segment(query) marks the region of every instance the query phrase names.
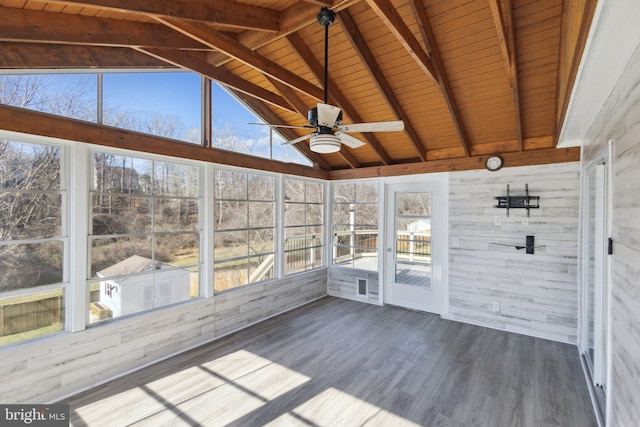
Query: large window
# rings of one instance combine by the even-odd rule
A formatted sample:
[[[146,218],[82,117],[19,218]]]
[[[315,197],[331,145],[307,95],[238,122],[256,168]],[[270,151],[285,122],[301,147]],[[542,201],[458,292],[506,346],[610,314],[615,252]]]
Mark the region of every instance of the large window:
[[[8,74],[0,75],[0,103],[13,106],[87,121],[96,122],[98,106],[97,74],[64,74]]]
[[[156,308],[199,296],[200,246],[201,233],[200,218],[201,191],[199,182],[200,168],[185,164],[113,154],[106,152],[94,152],[93,157],[93,176],[91,194],[91,226],[89,243],[90,259],[90,321],[94,322]]]
[[[210,116],[211,140],[206,142],[213,147],[265,158],[311,166],[311,162],[294,147],[283,143],[282,137],[271,127],[252,124],[261,121],[241,100],[215,82],[211,82],[211,102],[205,106],[203,88],[208,87],[197,73],[178,71],[145,71],[123,72],[111,70],[82,73],[48,73],[44,69],[42,73],[14,74],[0,73],[0,104],[4,104],[106,125],[199,145],[205,143],[203,116]]]
[[[323,185],[319,183],[295,179],[285,179],[285,188],[284,192],[285,204],[285,239],[284,256],[285,274],[293,273],[321,267],[323,263]]]
[[[119,73],[103,73],[103,103],[102,122],[108,125],[197,144],[202,144],[202,103],[201,99],[202,87],[202,79],[199,75],[189,72],[145,72]]]
[[[282,137],[271,127],[252,124],[261,121],[228,91],[213,81],[211,86],[212,146],[218,148],[286,162],[296,163],[311,166],[311,162],[292,146],[284,143]]]
[[[216,292],[240,286],[265,280],[274,277],[275,207],[275,178],[267,175],[215,170],[214,202],[215,237],[214,250],[214,284]]]
[[[333,184],[333,223],[332,227],[333,243],[333,264],[345,267],[376,271],[378,270],[378,181],[364,181],[362,182],[338,183]]]
[[[0,345],[21,341],[63,329],[66,284],[67,280],[65,248],[68,243],[65,224],[66,194],[63,176],[63,147],[4,140],[0,140]]]

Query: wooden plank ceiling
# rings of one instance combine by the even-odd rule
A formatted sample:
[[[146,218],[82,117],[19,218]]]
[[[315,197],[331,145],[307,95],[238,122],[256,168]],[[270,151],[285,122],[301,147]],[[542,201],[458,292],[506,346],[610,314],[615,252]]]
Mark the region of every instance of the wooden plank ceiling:
[[[271,124],[306,125],[307,111],[323,98],[324,30],[315,18],[323,5],[337,12],[337,20],[329,29],[329,103],[341,107],[345,123],[396,120],[404,120],[404,132],[354,134],[367,144],[354,150],[343,146],[339,153],[322,155],[311,152],[307,140],[296,146],[330,177],[341,178],[483,167],[486,155],[499,154],[506,158],[506,166],[578,159],[578,149],[555,149],[581,54],[595,6],[595,0],[236,0],[60,0],[48,1],[0,0],[0,68],[20,69],[181,67],[202,74],[228,87]],[[305,135],[305,130],[281,129],[285,139]]]

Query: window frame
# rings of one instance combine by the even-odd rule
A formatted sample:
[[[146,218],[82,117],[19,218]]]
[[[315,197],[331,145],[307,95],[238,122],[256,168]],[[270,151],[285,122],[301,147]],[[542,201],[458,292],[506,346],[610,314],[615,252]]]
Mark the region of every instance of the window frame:
[[[70,144],[50,138],[23,134],[0,130],[0,139],[19,143],[52,147],[59,149],[60,165],[60,181],[58,190],[21,190],[15,186],[9,189],[1,188],[0,193],[21,193],[57,195],[61,197],[60,212],[60,232],[58,236],[34,238],[20,238],[13,240],[0,240],[0,246],[32,244],[45,244],[53,242],[60,242],[62,246],[61,281],[59,282],[8,291],[0,293],[0,303],[16,298],[35,296],[60,291],[62,304],[61,315],[61,329],[0,345],[0,349],[24,345],[54,336],[66,333],[72,330],[72,312],[73,304],[70,267],[70,247],[71,243],[70,236],[70,201],[71,151]]]
[[[327,242],[328,216],[326,211],[330,208],[327,204],[327,195],[328,191],[327,182],[304,177],[287,175],[282,178],[282,218],[283,216],[281,237],[282,241],[282,249],[281,253],[282,259],[282,267],[283,277],[286,277],[326,267],[328,263],[326,254]],[[304,241],[307,242],[307,227],[311,226],[316,227],[322,227],[320,234],[321,238],[321,245],[305,246],[301,248],[286,251],[286,233],[287,229],[303,227],[305,230]],[[287,252],[293,252],[301,249],[306,251],[315,249],[320,252],[322,259],[319,265],[315,267],[306,263],[306,255],[304,269],[287,272],[286,262]],[[290,203],[304,206],[305,215],[304,225],[286,225],[286,213],[287,203]],[[304,183],[304,202],[297,201],[289,202],[285,201],[286,193],[286,180],[294,180]],[[306,211],[307,205],[312,205],[319,206],[322,213],[322,220],[321,224],[306,224]],[[307,202],[307,183],[318,184],[322,190],[322,196],[319,202]]]
[[[215,225],[211,225],[212,233],[212,255],[210,260],[213,277],[213,295],[230,292],[280,279],[282,277],[280,265],[280,250],[281,246],[279,234],[281,218],[280,199],[281,192],[280,178],[278,174],[245,168],[232,167],[216,164],[213,168],[213,178],[211,197],[213,208],[211,219]],[[246,203],[247,215],[247,228],[215,229],[216,213],[216,204],[223,201]],[[216,258],[216,249],[215,242],[217,233],[224,232],[241,232],[247,230],[247,256],[234,256],[222,258]],[[247,279],[245,283],[236,285],[225,289],[216,289],[216,263],[247,260]],[[216,193],[217,177],[217,172],[243,174],[246,180],[245,199],[235,199],[219,198]],[[251,227],[248,214],[251,203],[273,203],[274,214],[273,227]],[[249,176],[259,176],[273,180],[273,200],[249,199]],[[271,228],[273,236],[273,250],[253,255],[249,254],[251,246],[249,235],[251,231],[269,230]],[[264,279],[250,282],[251,260],[273,255],[272,276]]]
[[[77,68],[58,70],[36,68],[27,70],[16,70],[12,69],[0,70],[0,75],[93,75],[96,79],[96,108],[95,117],[83,121],[100,125],[104,125],[104,74],[166,73],[185,73],[198,74],[187,70],[134,68],[121,70],[106,68],[87,69]],[[218,147],[212,142],[213,126],[212,120],[213,114],[213,98],[212,85],[216,85],[230,97],[260,121],[265,120],[250,106],[245,104],[242,99],[224,86],[201,75],[200,89],[200,139],[196,142],[190,142],[185,139],[175,139],[162,136],[157,137],[170,139],[174,143],[228,151],[227,149]],[[306,166],[313,166],[315,162],[302,151],[295,146],[287,146],[301,157],[300,161],[293,159],[284,159],[274,155],[274,146],[277,150],[281,145],[275,140],[281,138],[283,143],[286,139],[281,133],[274,129],[269,129],[269,156],[258,156],[249,152],[245,153],[258,159],[268,159],[281,162],[289,162]],[[115,127],[119,129],[135,132],[124,127]],[[41,111],[33,109],[24,107],[26,110]],[[146,132],[141,132],[148,135],[155,136]],[[64,115],[58,117],[70,117]]]
[[[381,270],[383,237],[380,232],[384,214],[384,201],[385,193],[382,180],[375,178],[369,179],[343,180],[331,182],[330,207],[330,224],[328,232],[330,237],[331,244],[329,245],[330,251],[329,265],[333,268],[339,268],[372,272],[380,272]],[[368,249],[368,246],[336,244],[335,226],[348,226],[351,224],[336,224],[335,219],[336,205],[351,205],[349,204],[375,206],[377,213],[377,221],[376,226],[377,233],[376,256],[377,258],[376,269],[366,269],[355,267],[356,250],[361,249]],[[377,200],[374,202],[357,202],[357,184],[370,183],[376,187],[377,195]],[[335,186],[347,184],[354,186],[354,200],[336,203]],[[336,255],[337,248],[347,248],[352,252],[351,261],[351,265],[345,265],[336,263]],[[374,225],[375,224],[361,224],[357,222],[353,224],[357,232],[358,227]]]
[[[85,278],[83,282],[86,294],[85,302],[82,308],[87,328],[124,319],[141,314],[147,314],[170,307],[199,300],[208,294],[205,289],[206,267],[204,255],[205,237],[204,228],[206,213],[206,195],[204,185],[206,172],[205,165],[201,162],[183,158],[150,154],[142,152],[118,149],[101,146],[92,146],[87,149],[87,159],[88,166],[86,172],[88,182],[86,192],[87,225],[84,240],[87,260]],[[156,263],[154,249],[156,237],[197,234],[198,242],[198,262],[178,267],[172,266],[161,271],[167,272],[192,269],[197,268],[198,282],[197,295],[165,305],[160,305],[150,309],[144,309],[107,319],[91,322],[89,309],[91,289],[91,285],[99,284],[104,278],[92,274],[92,245],[95,240],[114,238],[146,237],[151,239],[152,259]],[[93,184],[95,178],[94,159],[96,153],[101,153],[152,162],[152,182],[155,181],[156,170],[155,166],[156,162],[196,168],[198,189],[196,196],[176,196],[171,194],[157,193],[153,190],[150,194],[127,193],[112,193],[112,197],[131,197],[149,199],[151,203],[150,215],[152,225],[156,214],[152,204],[154,199],[165,199],[195,201],[198,208],[198,220],[196,228],[192,230],[166,231],[156,231],[152,228],[144,233],[102,234],[93,234],[93,201],[92,197],[96,194],[110,194],[96,191]],[[152,276],[150,283],[155,289],[157,273],[153,272],[141,272],[107,277],[108,280],[145,277]]]

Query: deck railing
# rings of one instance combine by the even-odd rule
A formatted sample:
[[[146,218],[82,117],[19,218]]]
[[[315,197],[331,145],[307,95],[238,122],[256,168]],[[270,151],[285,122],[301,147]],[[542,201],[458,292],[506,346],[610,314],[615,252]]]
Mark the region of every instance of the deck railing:
[[[378,230],[355,230],[335,232],[333,236],[332,254],[334,263],[339,264],[349,260],[370,257],[378,257]],[[285,274],[316,268],[322,266],[322,235],[311,235],[289,236],[284,241],[284,262]],[[429,232],[398,231],[396,241],[396,256],[398,260],[417,262],[429,262],[431,254],[431,237]],[[246,277],[231,281],[237,286],[248,281],[252,283],[262,279],[257,275],[272,271],[275,257],[271,255],[263,259],[250,278]],[[232,272],[235,268],[231,266],[224,269]],[[239,270],[240,274],[245,270]]]
[[[351,258],[360,258],[370,256],[378,256],[378,230],[355,230],[351,231],[334,232],[333,259],[338,263]],[[413,261],[418,261],[430,259],[431,253],[431,232],[398,231],[396,241],[396,255],[397,259]]]

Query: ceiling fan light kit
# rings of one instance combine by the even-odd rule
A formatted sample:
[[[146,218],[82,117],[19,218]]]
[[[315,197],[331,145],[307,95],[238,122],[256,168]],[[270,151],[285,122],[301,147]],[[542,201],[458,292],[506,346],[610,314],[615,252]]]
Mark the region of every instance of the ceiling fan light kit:
[[[310,149],[314,152],[323,154],[327,154],[334,153],[339,151],[341,146],[341,140],[339,137],[332,134],[319,134],[310,138]]]

